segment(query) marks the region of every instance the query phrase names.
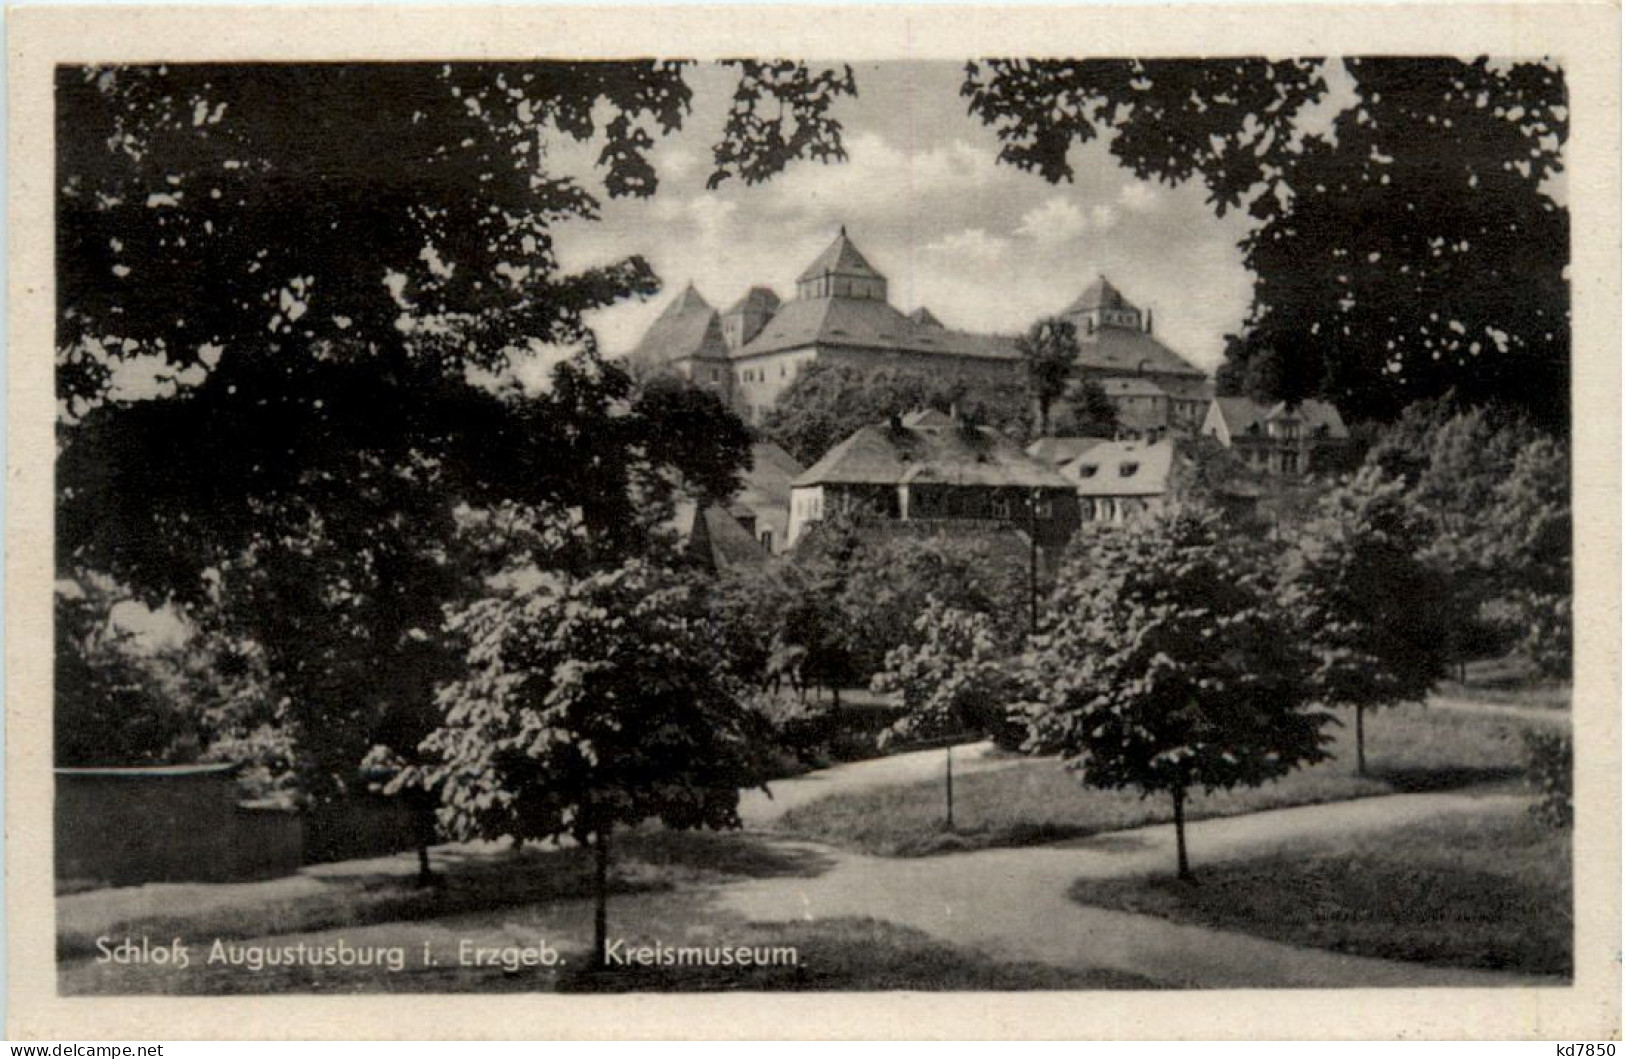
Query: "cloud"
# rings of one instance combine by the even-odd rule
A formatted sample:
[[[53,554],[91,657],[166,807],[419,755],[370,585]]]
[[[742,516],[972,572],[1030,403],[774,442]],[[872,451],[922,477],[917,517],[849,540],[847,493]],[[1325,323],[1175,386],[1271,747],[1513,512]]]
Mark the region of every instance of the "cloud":
[[[1118,197],[1118,204],[1128,211],[1135,213],[1145,213],[1155,209],[1160,205],[1160,195],[1152,185],[1142,182],[1134,182],[1124,185]]]
[[[1009,241],[999,236],[991,235],[983,228],[971,228],[948,234],[922,247],[923,253],[943,256],[959,261],[983,265],[995,264],[1003,260],[1009,249]]]
[[[1116,210],[1113,206],[1105,204],[1097,204],[1091,208],[1089,215],[1091,227],[1097,232],[1106,232],[1112,230],[1117,224],[1119,216]]]
[[[1056,195],[1023,215],[1016,229],[1016,234],[1043,244],[1052,245],[1069,241],[1085,233],[1089,226],[1089,220],[1082,208],[1069,199]]]

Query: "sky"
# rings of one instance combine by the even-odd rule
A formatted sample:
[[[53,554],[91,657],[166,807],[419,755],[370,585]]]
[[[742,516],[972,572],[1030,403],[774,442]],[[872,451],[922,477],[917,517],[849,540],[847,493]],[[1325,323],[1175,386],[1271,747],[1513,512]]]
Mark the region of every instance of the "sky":
[[[1056,185],[996,161],[996,135],[965,111],[959,63],[891,63],[854,67],[859,95],[838,100],[832,112],[844,126],[845,163],[798,162],[765,184],[747,187],[735,179],[709,192],[710,146],[721,134],[734,73],[706,65],[690,71],[694,105],[682,131],[661,141],[652,155],[661,182],[649,200],[605,200],[601,222],[571,222],[556,229],[561,263],[569,270],[641,253],[657,271],[665,289],[651,301],[627,303],[596,314],[591,321],[607,351],[628,350],[658,313],[689,281],[720,310],[755,285],[768,285],[785,298],[793,297],[795,278],[845,225],[852,240],[890,281],[890,301],[905,312],[924,305],[951,328],[1011,334],[1064,307],[1102,272],[1136,305],[1154,310],[1157,335],[1198,366],[1211,370],[1221,362],[1224,335],[1240,328],[1252,285],[1236,244],[1246,233],[1246,216],[1216,217],[1199,184],[1172,187],[1138,180],[1111,157],[1100,141],[1073,150],[1075,181]]]

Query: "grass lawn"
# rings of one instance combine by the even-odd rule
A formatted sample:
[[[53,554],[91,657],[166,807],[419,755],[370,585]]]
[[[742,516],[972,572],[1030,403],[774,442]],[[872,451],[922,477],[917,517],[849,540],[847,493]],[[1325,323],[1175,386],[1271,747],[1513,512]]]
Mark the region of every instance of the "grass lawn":
[[[1172,820],[1171,802],[1165,797],[1143,799],[1134,791],[1087,791],[1055,758],[1025,760],[1004,769],[955,777],[955,831],[943,831],[943,789],[939,780],[825,798],[786,813],[779,827],[791,833],[875,854],[913,856],[980,848],[1039,844]],[[1515,720],[1430,711],[1416,705],[1369,714],[1365,723],[1369,777],[1354,776],[1352,717],[1336,731],[1335,759],[1260,788],[1194,796],[1187,807],[1188,819],[1200,819],[1391,793],[1482,785],[1516,786],[1522,778],[1522,726]]]
[[[1535,974],[1572,975],[1572,893],[1570,832],[1547,830],[1526,814],[1513,811],[1429,821],[1378,833],[1299,845],[1245,861],[1198,869],[1195,884],[1172,878],[1079,881],[1070,893],[1079,903],[1257,935],[1284,942],[1370,956],[1457,967],[1515,970]]]

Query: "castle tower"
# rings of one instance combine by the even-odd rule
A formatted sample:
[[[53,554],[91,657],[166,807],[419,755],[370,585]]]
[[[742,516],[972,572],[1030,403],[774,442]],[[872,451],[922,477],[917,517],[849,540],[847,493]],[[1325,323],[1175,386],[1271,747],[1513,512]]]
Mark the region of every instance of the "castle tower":
[[[781,301],[773,291],[767,287],[755,286],[722,314],[722,326],[724,338],[729,349],[736,350],[752,340],[781,308]]]
[[[887,279],[872,267],[847,236],[843,225],[836,239],[799,277],[797,285],[797,299],[804,300],[835,298],[887,301]]]
[[[1122,328],[1136,331],[1149,329],[1149,320],[1142,329],[1141,311],[1129,301],[1101,273],[1061,314],[1073,322],[1081,335],[1091,335],[1101,328]]]

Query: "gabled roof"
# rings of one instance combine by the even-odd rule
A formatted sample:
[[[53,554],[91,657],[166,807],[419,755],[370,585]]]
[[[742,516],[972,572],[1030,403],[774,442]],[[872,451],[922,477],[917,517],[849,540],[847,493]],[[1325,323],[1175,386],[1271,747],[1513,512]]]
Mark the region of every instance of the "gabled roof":
[[[1062,475],[1074,484],[1080,496],[1160,496],[1168,490],[1175,448],[1171,440],[1165,439],[1154,443],[1131,441],[1107,441],[1094,446],[1061,469]]]
[[[721,329],[719,316],[691,282],[656,319],[628,357],[648,363],[667,363],[689,358],[723,359],[728,355]]]
[[[816,258],[800,276],[798,282],[814,280],[827,273],[864,278],[883,278],[881,274],[873,268],[862,254],[848,238],[843,226],[838,236],[826,250]]]
[[[1086,452],[1107,439],[1092,437],[1044,437],[1030,444],[1026,450],[1029,455],[1052,466],[1056,466],[1073,461]]]
[[[904,483],[1039,488],[1070,488],[1070,483],[1052,468],[1026,454],[1014,441],[988,428],[912,426],[893,427],[889,425],[865,426],[839,444],[793,482],[795,488],[831,484],[895,485]]]
[[[1217,397],[1214,402],[1216,413],[1222,416],[1231,437],[1244,435],[1256,425],[1261,431],[1266,422],[1295,416],[1304,426],[1307,433],[1340,440],[1350,437],[1347,428],[1335,406],[1323,401],[1310,399],[1290,405],[1284,401],[1268,406],[1245,397]]]
[[[1101,273],[1061,314],[1068,315],[1103,309],[1136,309]]]
[[[819,298],[794,300],[785,304],[752,340],[732,354],[737,358],[812,346],[866,348],[1001,359],[1019,359],[1013,337],[976,334],[917,324],[890,304],[874,299]]]
[[[727,315],[753,310],[766,313],[770,315],[778,310],[782,303],[780,299],[774,291],[764,286],[754,286],[723,313]]]
[[[750,506],[758,502],[788,505],[791,482],[804,471],[804,467],[780,446],[772,442],[759,442],[752,445],[752,467],[744,474],[740,501]]]
[[[908,314],[908,319],[917,325],[924,327],[943,328],[943,324],[929,309],[922,306]]]

